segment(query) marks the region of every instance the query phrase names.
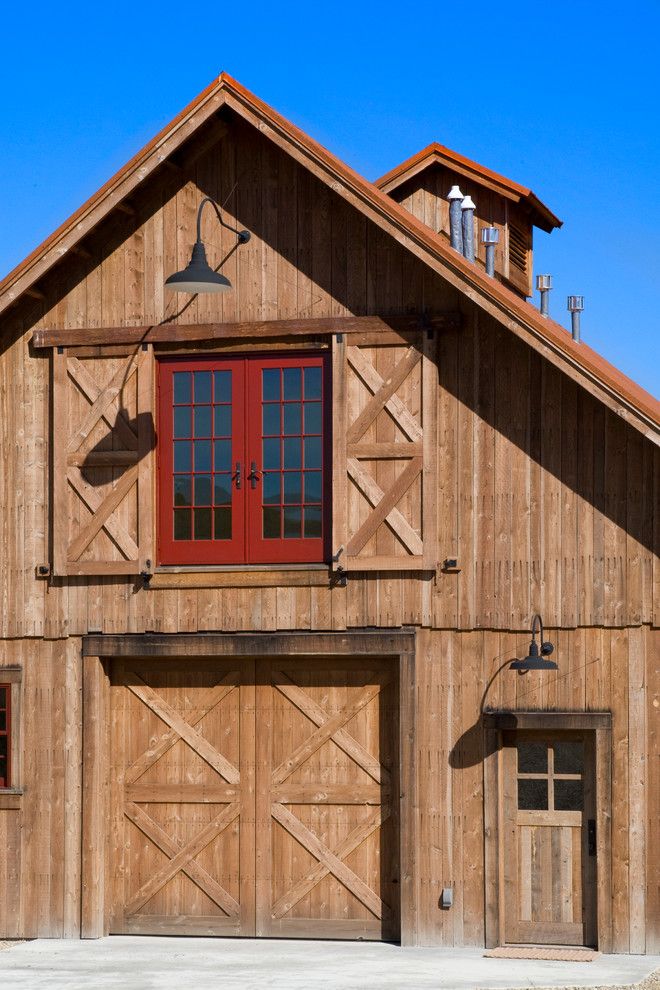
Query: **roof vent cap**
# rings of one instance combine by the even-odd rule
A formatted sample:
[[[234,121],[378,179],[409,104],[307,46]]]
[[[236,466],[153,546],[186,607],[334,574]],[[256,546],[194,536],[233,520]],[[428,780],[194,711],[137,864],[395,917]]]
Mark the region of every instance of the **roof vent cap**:
[[[469,195],[464,197],[461,206],[462,209],[465,210],[471,209],[472,210],[477,209],[471,197]]]
[[[449,200],[463,199],[463,195],[458,185],[453,185],[447,197],[448,201]]]

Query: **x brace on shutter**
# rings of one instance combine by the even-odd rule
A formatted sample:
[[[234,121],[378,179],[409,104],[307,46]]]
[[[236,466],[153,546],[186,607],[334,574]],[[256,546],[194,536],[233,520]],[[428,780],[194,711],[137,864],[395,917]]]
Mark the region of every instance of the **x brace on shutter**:
[[[423,428],[397,392],[423,359],[419,347],[408,346],[387,378],[383,378],[359,346],[347,346],[346,351],[347,367],[372,394],[352,422],[349,416],[346,434],[346,469],[348,476],[371,508],[369,514],[349,536],[346,548],[346,564],[357,569],[364,565],[378,566],[378,557],[361,556],[365,547],[384,523],[396,537],[406,552],[398,558],[389,558],[388,563],[400,560],[400,567],[419,566],[423,559],[424,546],[421,533],[421,504],[418,519],[407,518],[399,503],[423,472]],[[384,410],[407,439],[395,442],[369,442],[362,439]],[[379,461],[385,459],[396,462],[404,467],[385,491],[361,460]]]
[[[117,355],[95,356],[91,370],[88,362],[65,351],[53,353],[53,571],[54,575],[83,574],[138,573],[142,568],[141,557],[153,556],[149,551],[150,499],[134,500],[138,507],[125,508],[127,496],[144,479],[146,488],[150,475],[149,452],[153,446],[151,408],[151,353],[136,348],[117,368]],[[136,397],[137,418],[129,422],[123,397],[130,392]],[[119,553],[95,549],[95,542],[102,531]],[[104,372],[104,362],[113,370],[104,384],[96,380]],[[102,487],[94,484],[99,475],[90,476],[89,470],[104,471]],[[82,397],[88,405],[83,415],[75,412]],[[129,530],[131,516],[138,539]]]

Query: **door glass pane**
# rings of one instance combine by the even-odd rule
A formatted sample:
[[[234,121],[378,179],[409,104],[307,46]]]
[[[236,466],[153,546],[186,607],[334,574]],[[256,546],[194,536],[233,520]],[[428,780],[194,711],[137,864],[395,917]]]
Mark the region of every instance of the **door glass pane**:
[[[196,540],[206,540],[211,539],[211,508],[196,508],[194,511],[194,532]]]
[[[173,506],[173,540],[226,540],[232,538],[232,514],[231,507],[233,494],[232,435],[232,371],[227,369],[174,372],[174,437],[173,446]]]
[[[194,488],[195,494],[195,506],[201,506],[211,505],[212,501],[212,479],[210,475],[196,475]]]
[[[205,403],[210,403],[212,400],[212,376],[210,371],[196,371],[193,373],[194,381],[194,401],[196,404]]]
[[[192,513],[190,509],[176,509],[174,512],[174,540],[190,540],[192,537]]]
[[[201,406],[195,408],[195,414],[194,418],[195,428],[195,437],[210,437],[212,432],[211,427],[212,412],[210,406]]]
[[[264,539],[280,539],[281,535],[281,512],[279,507],[265,506],[263,509],[263,535]]]
[[[322,371],[321,367],[284,367],[261,370],[261,410],[254,412],[260,417],[262,452],[262,538],[291,540],[321,539],[323,535],[322,495],[323,491],[323,462]]]
[[[192,477],[189,475],[175,475],[174,480],[174,506],[192,506]]]
[[[568,780],[554,779],[554,804],[555,810],[562,811],[581,811],[583,807],[583,789],[581,780]]]
[[[321,367],[304,368],[304,395],[305,399],[321,399],[322,395],[321,391],[322,371]]]
[[[547,779],[537,779],[523,778],[518,780],[518,806],[519,810],[548,810],[548,783]]]
[[[214,538],[217,540],[227,540],[231,539],[231,507],[214,508]]]
[[[584,764],[583,753],[583,742],[578,740],[576,741],[559,741],[554,744],[554,773],[582,773]]]
[[[548,768],[547,747],[547,743],[525,742],[519,742],[517,747],[518,749],[518,773],[548,773]]]
[[[230,370],[218,370],[214,372],[214,403],[231,403],[232,399],[232,374]]]
[[[174,437],[178,438],[191,436],[191,426],[192,422],[191,411],[191,407],[187,406],[174,407]]]
[[[216,440],[214,443],[214,470],[217,472],[227,472],[231,471],[231,454],[232,446],[230,440]]]
[[[189,404],[192,399],[191,376],[190,372],[175,372],[173,375],[173,382],[174,404]]]

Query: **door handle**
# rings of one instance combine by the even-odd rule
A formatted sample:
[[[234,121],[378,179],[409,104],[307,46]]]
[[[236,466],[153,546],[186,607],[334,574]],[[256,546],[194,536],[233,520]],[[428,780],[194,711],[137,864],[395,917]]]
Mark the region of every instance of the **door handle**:
[[[259,479],[259,475],[256,463],[256,461],[251,461],[251,470],[248,478],[250,481],[252,489],[255,489]]]
[[[594,819],[589,819],[587,823],[587,831],[588,853],[589,856],[596,856],[597,843],[596,822]]]
[[[241,466],[240,462],[236,462],[236,468],[234,476],[237,490],[241,488]]]

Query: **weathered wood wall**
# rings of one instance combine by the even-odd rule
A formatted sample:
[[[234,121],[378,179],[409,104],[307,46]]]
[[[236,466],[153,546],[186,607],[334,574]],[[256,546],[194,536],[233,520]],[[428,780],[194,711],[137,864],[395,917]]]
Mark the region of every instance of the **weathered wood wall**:
[[[90,631],[189,631],[250,622],[253,628],[314,628],[411,623],[453,628],[525,628],[536,609],[549,625],[635,625],[652,621],[653,581],[660,582],[660,565],[653,558],[659,542],[660,458],[650,443],[448,286],[247,125],[234,123],[227,135],[184,170],[151,183],[131,214],[119,213],[84,241],[85,256],[68,257],[46,282],[47,300],[29,300],[3,321],[5,346],[0,357],[0,439],[4,461],[0,547],[0,636],[62,636]],[[436,312],[461,308],[465,316],[462,330],[443,332],[437,344],[439,449],[438,561],[458,555],[461,573],[427,576],[380,573],[352,579],[350,596],[341,588],[173,589],[143,592],[127,578],[37,580],[34,567],[50,561],[49,504],[49,358],[28,344],[32,328],[145,324],[167,319],[186,323],[375,313]],[[188,300],[164,292],[163,278],[186,263],[194,233],[195,206],[203,192],[226,204],[229,217],[254,232],[251,242],[230,256],[225,268],[236,289],[228,294]],[[208,218],[205,230],[210,257],[222,257],[234,239]]]
[[[595,628],[546,631],[555,643],[559,672],[518,676],[505,665],[528,646],[529,634],[483,631],[417,631],[417,764],[419,805],[417,831],[417,928],[422,944],[483,945],[484,941],[483,738],[479,712],[486,707],[531,709],[612,711],[612,887],[613,951],[660,952],[660,877],[656,855],[660,817],[657,743],[660,700],[660,632],[644,627],[624,630]],[[25,700],[23,725],[24,795],[0,796],[0,936],[77,936],[80,916],[81,770],[81,643],[77,638],[55,642],[37,640],[3,643],[2,663],[23,666]],[[454,887],[455,903],[450,911],[441,911],[437,903],[444,886]]]
[[[82,252],[66,259],[43,283],[46,299],[25,299],[3,320],[0,362],[0,504],[0,663],[24,666],[23,793],[0,798],[0,934],[75,936],[80,915],[81,683],[80,635],[91,631],[114,632],[225,630],[317,629],[414,624],[419,630],[419,933],[423,942],[483,945],[483,771],[477,722],[484,689],[499,665],[527,647],[530,613],[540,610],[557,648],[560,673],[528,680],[504,671],[494,679],[484,702],[556,709],[613,709],[614,800],[613,911],[617,951],[660,951],[660,874],[652,850],[659,836],[658,717],[660,682],[657,605],[660,587],[660,457],[651,444],[453,290],[246,125],[231,122],[227,136],[182,167],[151,181],[129,212],[118,212],[85,240]],[[142,582],[123,577],[38,580],[34,567],[50,561],[50,366],[48,356],[29,347],[30,330],[39,327],[138,325],[167,319],[184,323],[343,315],[440,312],[459,309],[464,313],[464,327],[437,340],[438,424],[437,560],[458,556],[459,574],[381,573],[351,575],[346,589],[321,583],[199,588],[187,584],[143,590]],[[227,206],[228,217],[254,233],[249,244],[230,256],[224,268],[236,291],[186,302],[165,294],[163,279],[188,261],[198,199],[205,192]],[[210,257],[220,258],[234,240],[209,220],[204,232]],[[440,888],[453,884],[457,902],[449,913],[437,908]]]

